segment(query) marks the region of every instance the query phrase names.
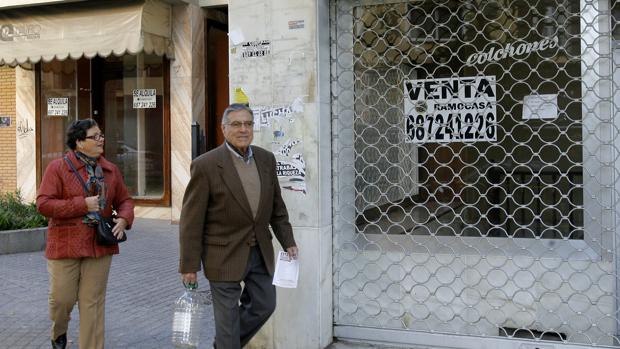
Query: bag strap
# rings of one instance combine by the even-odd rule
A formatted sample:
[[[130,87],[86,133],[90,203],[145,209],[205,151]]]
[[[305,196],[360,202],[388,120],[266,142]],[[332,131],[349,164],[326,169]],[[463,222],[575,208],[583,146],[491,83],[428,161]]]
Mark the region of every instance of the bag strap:
[[[79,174],[77,170],[71,161],[67,156],[63,156],[64,159],[70,167],[71,167],[72,171],[79,180],[81,183],[83,187],[85,195],[87,195],[88,197],[89,192],[88,187],[85,182],[83,178]],[[96,215],[99,217],[100,217],[99,213],[97,211]]]
[[[89,192],[88,187],[85,182],[83,178],[79,174],[77,170],[73,164],[68,158],[67,156],[63,156],[64,159],[71,168],[76,177],[78,178],[82,185],[84,190],[85,194],[88,194]]]

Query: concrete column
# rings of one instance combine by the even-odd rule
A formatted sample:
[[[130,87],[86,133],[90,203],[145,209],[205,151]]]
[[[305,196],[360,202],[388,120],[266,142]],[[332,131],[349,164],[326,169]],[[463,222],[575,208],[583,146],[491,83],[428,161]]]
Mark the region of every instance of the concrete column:
[[[171,198],[172,209],[171,216],[173,221],[179,221],[184,191],[190,177],[191,151],[191,125],[194,120],[199,120],[203,117],[205,110],[205,80],[204,43],[204,19],[203,10],[197,6],[190,4],[186,5],[174,5],[173,10],[173,41],[175,58],[171,61],[170,70],[171,138],[171,185],[172,189]]]
[[[35,128],[36,118],[36,109],[35,73],[33,68],[26,69],[19,66],[15,68],[16,72],[16,147],[17,187],[20,191],[25,202],[33,202],[36,198],[36,132]]]
[[[230,94],[233,102],[239,87],[248,98],[250,105],[255,111],[255,122],[260,123],[260,129],[256,128],[254,143],[275,153],[278,160],[304,170],[296,175],[281,177],[280,182],[300,251],[300,277],[298,289],[278,289],[278,303],[276,313],[250,344],[249,348],[324,348],[332,341],[332,235],[331,212],[331,129],[329,82],[329,45],[328,0],[260,0],[250,2],[235,0],[229,2],[230,62]],[[275,241],[276,252],[282,247]]]

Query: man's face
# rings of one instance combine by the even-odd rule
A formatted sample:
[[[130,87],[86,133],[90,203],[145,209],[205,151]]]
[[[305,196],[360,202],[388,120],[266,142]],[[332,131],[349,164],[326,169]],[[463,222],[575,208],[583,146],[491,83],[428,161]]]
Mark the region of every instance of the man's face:
[[[223,135],[228,142],[240,151],[245,152],[253,140],[253,119],[249,112],[242,110],[235,111],[228,114],[229,121],[222,126]]]

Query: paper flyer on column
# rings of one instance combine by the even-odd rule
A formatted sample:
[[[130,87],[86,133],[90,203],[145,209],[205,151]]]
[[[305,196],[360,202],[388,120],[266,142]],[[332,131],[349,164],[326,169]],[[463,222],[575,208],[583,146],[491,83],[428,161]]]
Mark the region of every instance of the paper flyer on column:
[[[286,288],[295,288],[297,287],[299,271],[299,264],[297,259],[291,259],[286,251],[280,251],[277,258],[273,282],[273,285]]]

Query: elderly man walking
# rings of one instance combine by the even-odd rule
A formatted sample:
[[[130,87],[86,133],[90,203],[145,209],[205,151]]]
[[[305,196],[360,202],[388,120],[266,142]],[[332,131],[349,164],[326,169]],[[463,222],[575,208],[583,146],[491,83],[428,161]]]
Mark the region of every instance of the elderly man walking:
[[[196,272],[203,266],[205,276],[209,280],[213,298],[216,335],[214,347],[222,349],[239,349],[249,342],[275,310],[276,293],[272,281],[274,270],[274,253],[269,225],[281,245],[293,258],[297,258],[298,252],[276,173],[276,160],[271,152],[251,144],[253,137],[253,114],[250,108],[242,104],[232,104],[224,112],[221,126],[225,139],[224,144],[195,159],[191,167],[191,178],[185,192],[180,221],[180,272],[184,283],[196,283]]]

